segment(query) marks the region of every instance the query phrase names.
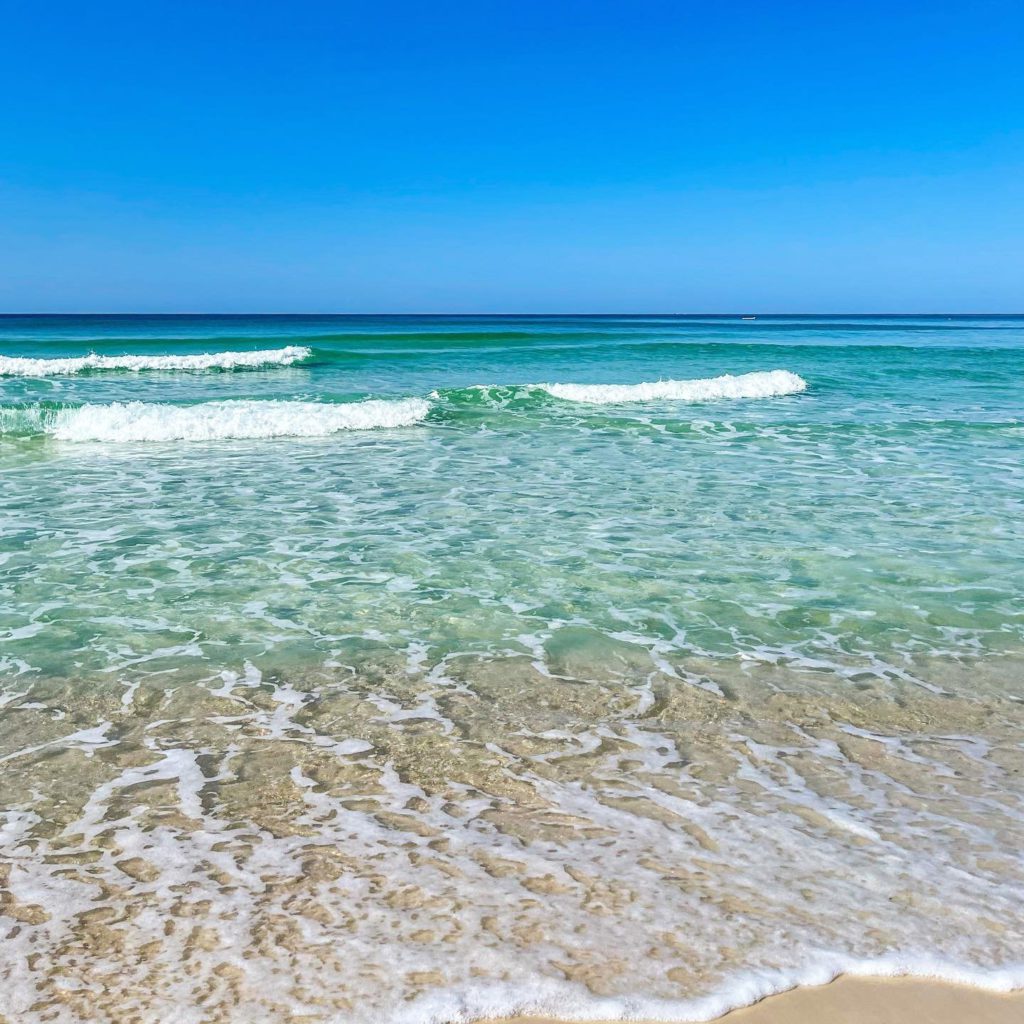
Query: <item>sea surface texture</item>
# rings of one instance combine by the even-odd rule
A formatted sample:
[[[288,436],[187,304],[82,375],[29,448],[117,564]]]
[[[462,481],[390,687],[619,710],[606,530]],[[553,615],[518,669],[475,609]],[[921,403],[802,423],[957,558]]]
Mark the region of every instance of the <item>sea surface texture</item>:
[[[706,1019],[771,991],[849,972],[934,974],[1004,990],[1024,982],[1024,317],[242,317],[0,317],[0,1019],[7,1024],[295,1024],[436,1024],[532,1010],[578,1019]]]

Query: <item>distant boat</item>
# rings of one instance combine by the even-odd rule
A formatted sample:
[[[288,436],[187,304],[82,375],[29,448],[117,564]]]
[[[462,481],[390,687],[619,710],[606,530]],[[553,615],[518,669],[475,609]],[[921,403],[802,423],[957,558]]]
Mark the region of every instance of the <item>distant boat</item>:
[[[747,320],[755,320],[757,316],[744,316],[740,319]]]

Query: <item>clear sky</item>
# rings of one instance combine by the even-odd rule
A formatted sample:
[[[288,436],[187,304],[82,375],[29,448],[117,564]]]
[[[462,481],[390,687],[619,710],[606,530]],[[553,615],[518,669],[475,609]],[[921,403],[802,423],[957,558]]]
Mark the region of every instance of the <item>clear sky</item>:
[[[1023,0],[899,2],[680,0],[445,2],[95,1],[3,0],[0,21],[0,311],[75,311],[1020,311],[1024,310],[1024,4]]]

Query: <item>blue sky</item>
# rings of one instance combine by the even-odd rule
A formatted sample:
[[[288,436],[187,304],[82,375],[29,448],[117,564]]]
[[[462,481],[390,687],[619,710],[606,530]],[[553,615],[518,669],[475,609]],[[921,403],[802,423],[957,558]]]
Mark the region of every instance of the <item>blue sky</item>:
[[[101,311],[1023,311],[1024,292],[1024,3],[1016,2],[559,2],[394,3],[244,2],[47,3],[5,0],[0,48],[0,311]]]

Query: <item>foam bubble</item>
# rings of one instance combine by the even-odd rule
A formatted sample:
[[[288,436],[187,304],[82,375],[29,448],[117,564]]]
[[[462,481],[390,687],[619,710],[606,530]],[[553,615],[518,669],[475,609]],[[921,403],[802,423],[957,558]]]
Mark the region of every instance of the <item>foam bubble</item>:
[[[595,404],[664,400],[697,402],[721,399],[767,398],[803,392],[807,387],[806,381],[796,374],[782,369],[691,380],[667,380],[630,385],[620,384],[542,384],[537,387],[560,399]]]
[[[288,346],[284,348],[248,351],[233,351],[187,355],[133,355],[105,356],[92,353],[83,357],[54,358],[0,357],[0,376],[23,376],[30,377],[70,375],[92,370],[123,370],[136,372],[145,370],[186,371],[223,370],[290,365],[310,357],[312,349],[304,346]]]
[[[422,399],[370,400],[355,403],[335,404],[313,402],[232,400],[211,402],[190,406],[178,406],[137,402],[91,405],[61,410],[43,425],[45,432],[60,440],[114,442],[227,439],[325,436],[339,431],[408,426],[423,420],[431,406]]]

